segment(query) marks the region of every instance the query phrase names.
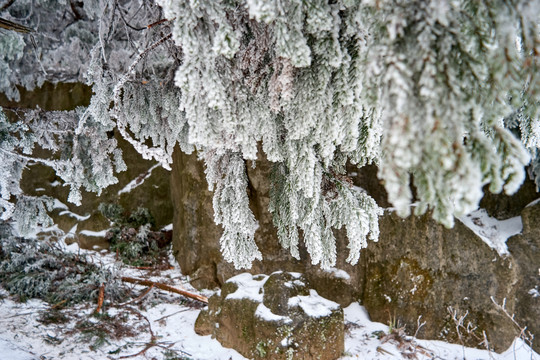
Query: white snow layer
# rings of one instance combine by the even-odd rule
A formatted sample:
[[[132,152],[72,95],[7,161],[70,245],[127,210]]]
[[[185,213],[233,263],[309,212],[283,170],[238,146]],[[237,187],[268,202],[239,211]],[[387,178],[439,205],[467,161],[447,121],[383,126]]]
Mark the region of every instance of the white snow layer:
[[[396,343],[379,339],[374,333],[380,332],[389,333],[389,327],[384,324],[371,321],[364,307],[356,302],[344,309],[345,322],[353,325],[345,338],[345,355],[339,360],[368,359],[402,360],[411,359],[410,355],[402,354]],[[509,348],[501,354],[486,350],[466,347],[458,344],[452,344],[435,340],[422,340],[407,336],[409,340],[413,341],[418,350],[415,354],[416,358],[420,360],[434,359],[457,360],[469,359],[482,360],[540,360],[540,356],[520,339],[516,338]]]
[[[83,230],[78,233],[81,235],[92,237],[105,237],[107,233],[108,230],[106,228],[105,230],[97,231]]]
[[[231,278],[226,282],[231,282],[236,284],[238,288],[235,292],[227,295],[225,299],[249,299],[258,302],[263,302],[263,290],[262,288],[269,276],[263,275],[254,276],[248,273],[242,273]]]
[[[59,213],[60,216],[62,216],[66,215],[76,219],[78,221],[84,221],[90,218],[90,216],[92,215],[88,214],[84,216],[74,213],[68,210],[64,210]]]
[[[317,318],[320,317],[329,316],[332,312],[334,310],[338,308],[339,304],[329,300],[322,297],[314,290],[310,288],[310,295],[306,296],[296,296],[289,299],[288,302],[289,307],[299,306],[308,316]]]
[[[540,198],[537,199],[526,205],[526,207],[531,207],[539,203],[540,202]]]
[[[88,350],[88,345],[76,339],[63,341],[59,344],[52,345],[46,341],[47,334],[54,334],[54,325],[43,325],[36,321],[39,315],[38,311],[49,308],[46,304],[37,300],[30,300],[26,303],[18,303],[6,298],[0,307],[0,348],[0,360],[35,360],[39,359],[76,360],[117,359],[121,356],[136,353],[146,345],[148,334],[144,332],[136,340],[120,341],[109,340],[109,344],[94,351]],[[194,331],[194,323],[200,311],[173,303],[162,303],[141,313],[148,318],[156,335],[161,343],[172,344],[173,348],[190,354],[189,358],[195,360],[248,360],[233,350],[222,347],[218,341],[208,336],[199,336]],[[402,354],[397,346],[390,341],[382,341],[375,333],[380,332],[389,333],[388,325],[371,321],[365,309],[356,302],[344,309],[345,322],[351,326],[345,337],[345,354],[340,360],[374,359],[403,360],[410,358]],[[436,359],[455,360],[469,359],[482,360],[513,360],[517,359],[540,360],[540,355],[534,352],[520,339],[516,339],[508,349],[501,354],[438,341],[409,338],[422,350],[416,353],[418,360]],[[163,352],[156,348],[151,348],[143,355],[130,358],[134,360],[145,360],[149,359],[166,360]],[[126,352],[112,357],[108,352],[124,346],[128,347]],[[90,314],[94,309],[93,305],[86,313]],[[6,296],[5,292],[0,289],[1,295]]]
[[[149,178],[151,175],[153,170],[159,166],[160,166],[160,164],[156,164],[153,166],[145,172],[141,174],[134,179],[130,182],[123,188],[119,190],[117,194],[120,195],[124,193],[128,193],[132,191],[135,188],[143,184],[145,180]]]
[[[2,359],[19,360],[33,360],[35,359],[34,355],[33,355],[22,348],[18,346],[13,342],[0,338],[0,352]]]
[[[67,210],[69,209],[68,206],[59,200],[55,198],[53,200],[53,209],[63,209]]]
[[[172,223],[165,226],[160,230],[164,231],[172,231],[173,229],[173,224]]]
[[[260,303],[257,308],[255,313],[255,317],[256,316],[266,321],[273,322],[279,322],[281,321],[285,323],[289,323],[293,320],[288,317],[274,314],[271,310],[262,303]]]
[[[338,278],[345,280],[350,280],[350,276],[346,271],[332,267],[322,270],[332,275],[333,277]]]
[[[488,215],[486,209],[480,209],[458,219],[469,228],[489,246],[498,252],[501,257],[509,254],[506,242],[509,238],[517,234],[521,233],[523,227],[521,217],[519,216],[504,220],[499,220]]]

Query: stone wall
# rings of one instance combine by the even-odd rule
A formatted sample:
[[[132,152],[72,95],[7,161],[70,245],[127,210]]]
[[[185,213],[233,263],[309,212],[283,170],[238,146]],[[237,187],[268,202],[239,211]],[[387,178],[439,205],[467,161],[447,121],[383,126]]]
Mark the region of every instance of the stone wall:
[[[173,161],[171,177],[171,193],[174,210],[173,230],[173,250],[183,272],[191,276],[193,285],[198,288],[211,288],[222,285],[227,279],[239,273],[235,270],[233,265],[223,261],[220,252],[219,239],[223,229],[214,223],[212,201],[212,194],[208,189],[208,185],[205,178],[203,162],[197,160],[197,154],[186,155],[176,149],[173,155]],[[264,250],[264,261],[255,261],[251,270],[252,274],[267,273],[269,269],[280,269],[286,271],[303,271],[304,267],[303,263],[291,257],[288,252],[282,249],[277,240],[277,235],[272,223],[271,215],[268,211],[269,193],[269,184],[267,177],[270,171],[270,163],[263,162],[253,169],[248,165],[248,175],[250,183],[250,206],[260,224],[255,236],[255,240],[258,246]]]
[[[344,262],[347,255],[346,240],[343,232],[336,232],[339,255],[335,270],[325,271],[311,265],[305,249],[301,249],[301,261],[297,261],[280,248],[268,211],[270,163],[258,160],[255,170],[248,164],[250,206],[261,224],[254,237],[265,259],[255,262],[249,272],[269,274],[277,270],[304,272],[313,289],[321,295],[345,306],[358,299],[366,308],[373,320],[388,323],[394,321],[414,334],[419,316],[426,323],[419,333],[419,337],[460,342],[452,316],[460,317],[466,314],[465,325],[470,322],[477,329],[468,334],[462,331],[462,341],[468,346],[479,346],[485,332],[492,346],[498,351],[505,350],[519,331],[493,303],[491,297],[500,304],[506,299],[506,308],[510,314],[515,313],[518,322],[540,337],[540,297],[531,296],[530,289],[540,289],[540,204],[524,207],[538,196],[531,183],[526,183],[516,196],[519,200],[513,203],[510,197],[489,195],[482,204],[490,214],[504,218],[522,213],[524,227],[522,233],[508,240],[510,256],[502,258],[467,227],[457,220],[454,229],[447,229],[432,220],[428,215],[401,219],[389,210],[380,218],[380,242],[372,242],[362,252],[360,262],[355,267]],[[192,276],[192,284],[200,288],[219,286],[232,276],[240,273],[222,260],[219,250],[220,227],[213,224],[212,195],[208,190],[203,166],[194,155],[186,155],[176,151],[174,158],[171,190],[175,209],[173,243],[176,256],[184,273]],[[351,169],[354,182],[371,193],[381,206],[387,207],[386,194],[376,178],[376,167],[368,167],[361,172]],[[534,348],[540,350],[540,345],[537,339]]]
[[[133,211],[140,207],[147,207],[155,218],[157,229],[171,223],[173,215],[169,184],[170,173],[161,167],[157,167],[152,170],[150,176],[142,181],[155,163],[143,159],[133,148],[130,144],[115,134],[129,170],[116,174],[120,182],[105,189],[99,197],[94,193],[83,192],[82,206],[76,206],[67,202],[69,189],[61,185],[61,181],[51,168],[38,164],[30,166],[24,172],[21,186],[25,194],[34,195],[47,195],[59,200],[68,207],[55,209],[51,216],[60,229],[67,232],[77,224],[77,230],[74,238],[83,248],[102,247],[107,247],[108,243],[103,237],[84,235],[84,230],[96,232],[110,228],[109,222],[97,209],[101,202],[114,202],[120,204],[128,211]],[[71,110],[79,106],[85,106],[89,104],[92,93],[91,88],[81,83],[61,83],[57,84],[45,83],[41,87],[29,92],[20,87],[21,99],[17,102],[8,101],[4,95],[0,93],[0,106],[8,108],[34,108],[38,106],[42,109],[49,111],[54,110]],[[133,180],[140,180],[140,185],[129,192],[119,194],[119,191]],[[73,214],[81,216],[76,218]],[[8,117],[11,112],[7,111]]]

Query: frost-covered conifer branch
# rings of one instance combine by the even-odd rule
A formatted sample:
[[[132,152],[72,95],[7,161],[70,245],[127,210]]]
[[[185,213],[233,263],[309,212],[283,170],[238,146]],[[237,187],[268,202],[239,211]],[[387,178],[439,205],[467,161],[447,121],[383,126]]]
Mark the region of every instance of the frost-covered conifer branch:
[[[48,34],[40,46],[46,71],[76,80],[85,72],[95,94],[77,125],[70,158],[58,170],[74,190],[71,200],[78,202],[80,186],[96,192],[115,181],[114,171],[124,168],[114,140],[103,135],[115,128],[143,154],[168,165],[176,143],[185,153],[197,148],[205,162],[208,182],[214,189],[215,220],[225,228],[221,243],[225,258],[239,267],[249,267],[252,260],[260,256],[253,239],[257,224],[249,208],[244,160],[264,156],[275,165],[270,207],[281,244],[298,258],[299,229],[313,262],[326,267],[336,263],[334,230],[345,226],[349,239],[349,261],[355,263],[367,239],[377,240],[379,207],[369,195],[348,186],[343,180],[346,162],[360,166],[376,163],[392,204],[402,216],[408,215],[413,201],[418,203],[415,214],[431,211],[434,218],[450,227],[455,217],[475,209],[488,182],[491,191],[513,193],[521,183],[529,158],[522,143],[533,157],[532,171],[538,170],[540,78],[538,71],[540,48],[539,1],[463,0],[448,2],[439,0],[318,1],[202,0],[196,2],[164,0],[132,2],[93,0],[78,8],[71,25],[58,30],[47,22],[38,30]],[[45,78],[28,70],[34,62],[23,56],[27,43],[18,33],[0,39],[0,70],[5,70],[7,80],[0,78],[0,88],[13,98],[17,93],[14,83],[31,88]],[[14,16],[31,0],[20,0],[0,15],[30,27],[40,11],[53,17],[55,0],[41,1],[25,20]],[[72,50],[76,61],[68,63],[58,55]],[[81,168],[95,168],[91,174]],[[410,186],[416,186],[415,200]],[[10,71],[16,65],[23,71]]]
[[[212,150],[202,152],[206,167],[206,176],[210,189],[214,191],[213,205],[214,209],[214,222],[223,226],[223,233],[220,239],[221,251],[225,260],[233,263],[237,269],[244,268],[250,268],[252,263],[255,259],[262,260],[262,256],[254,240],[254,234],[258,227],[258,223],[249,207],[249,200],[247,194],[247,177],[244,161],[239,154],[230,152],[218,153]]]
[[[421,213],[431,208],[435,218],[450,227],[454,217],[475,209],[482,195],[482,185],[492,182],[491,191],[500,191],[503,187],[509,193],[516,190],[514,184],[523,180],[523,166],[528,163],[528,157],[515,144],[513,136],[499,125],[501,119],[510,112],[505,97],[517,87],[522,88],[525,76],[508,76],[510,70],[519,68],[520,56],[507,56],[516,52],[516,32],[509,31],[519,25],[515,16],[521,3],[510,6],[516,13],[506,14],[506,5],[499,1],[446,3],[415,1],[399,4],[384,0],[366,21],[372,22],[374,30],[372,46],[368,47],[366,71],[374,71],[378,75],[370,79],[368,89],[375,100],[374,107],[381,109],[384,132],[379,176],[385,181],[390,200],[402,215],[407,215],[412,198],[409,181],[409,173],[413,176],[419,202],[416,212]],[[487,145],[491,140],[496,146]]]
[[[144,159],[154,159],[160,162],[163,167],[170,170],[171,157],[173,144],[170,148],[169,154],[165,153],[164,144],[160,147],[151,148],[141,142],[134,139],[127,131],[127,123],[128,119],[132,121],[134,118],[126,118],[126,113],[113,109],[112,114],[117,120],[116,125],[122,136],[125,139],[142,155]],[[156,48],[171,38],[173,34],[168,34],[152,44],[139,54],[136,59],[129,67],[126,73],[118,82],[113,89],[113,104],[116,105],[126,101],[120,98],[122,93],[127,99],[130,95],[123,91],[126,83],[133,74],[138,64],[145,58]]]

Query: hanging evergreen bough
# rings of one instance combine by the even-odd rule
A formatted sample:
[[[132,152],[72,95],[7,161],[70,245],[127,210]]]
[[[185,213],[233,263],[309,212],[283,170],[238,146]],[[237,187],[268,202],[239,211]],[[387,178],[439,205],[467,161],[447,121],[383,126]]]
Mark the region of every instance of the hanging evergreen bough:
[[[23,55],[29,41],[20,34],[12,33],[0,40],[0,69],[7,69],[0,89],[13,98],[17,95],[16,83],[31,88],[48,77],[58,82],[53,59],[69,47],[74,60],[62,68],[63,79],[77,80],[84,72],[95,93],[88,109],[80,112],[65,135],[72,138],[58,152],[66,155],[52,165],[72,190],[69,201],[80,202],[80,187],[96,192],[115,181],[114,172],[125,169],[115,141],[105,135],[115,128],[146,158],[155,159],[168,168],[176,143],[185,153],[196,149],[205,163],[208,183],[214,191],[215,222],[224,227],[221,246],[225,259],[244,269],[261,256],[253,238],[258,225],[248,203],[245,160],[256,160],[259,147],[275,166],[270,207],[281,244],[298,258],[299,228],[313,263],[326,267],[336,264],[336,250],[333,229],[346,228],[349,239],[349,261],[354,264],[368,239],[377,240],[379,207],[370,196],[344,182],[346,162],[362,166],[375,162],[392,204],[403,217],[409,214],[413,201],[417,215],[430,210],[435,219],[451,227],[455,218],[476,209],[486,183],[492,192],[515,192],[525,177],[524,167],[533,155],[533,172],[540,168],[536,156],[540,142],[539,104],[540,1],[466,0],[363,1],[227,0],[118,2],[110,0],[92,0],[76,8],[74,30],[62,30],[46,21],[36,29],[41,59],[45,74],[28,71],[37,59]],[[29,160],[24,153],[28,142],[41,144],[43,137],[27,138],[28,129],[2,118],[0,124],[9,141],[0,145],[4,174],[0,182],[4,219],[11,213],[22,166]],[[33,9],[23,26],[33,27],[37,14],[57,14],[62,7],[52,0],[35,3],[23,0],[5,9],[0,16],[18,24],[25,7]],[[53,38],[39,37],[48,33],[57,35]]]

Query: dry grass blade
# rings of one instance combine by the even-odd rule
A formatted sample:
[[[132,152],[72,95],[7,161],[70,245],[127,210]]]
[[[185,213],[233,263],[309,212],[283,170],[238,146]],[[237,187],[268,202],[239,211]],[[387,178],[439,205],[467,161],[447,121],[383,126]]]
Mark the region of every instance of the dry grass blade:
[[[382,354],[387,354],[392,356],[396,356],[394,354],[386,350],[380,346],[377,346],[376,351]]]
[[[62,307],[67,301],[67,299],[65,299],[51,306],[51,309],[56,309]]]

